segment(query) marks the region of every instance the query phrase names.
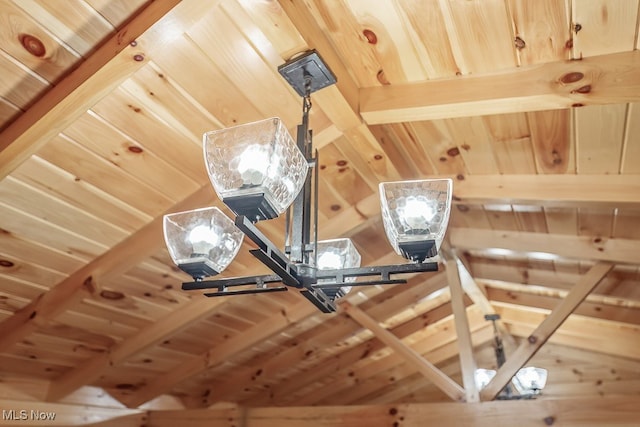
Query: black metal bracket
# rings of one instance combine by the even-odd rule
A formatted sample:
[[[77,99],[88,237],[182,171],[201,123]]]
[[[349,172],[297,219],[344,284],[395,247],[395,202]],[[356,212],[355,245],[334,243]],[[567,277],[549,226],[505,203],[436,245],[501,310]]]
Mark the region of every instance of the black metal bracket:
[[[321,312],[327,313],[336,312],[335,298],[336,294],[335,290],[347,286],[363,286],[407,283],[405,279],[392,279],[391,275],[438,271],[438,266],[437,262],[410,264],[404,264],[350,268],[342,270],[318,270],[309,266],[303,266],[289,262],[282,266],[281,254],[274,258],[274,252],[268,250],[269,246],[274,246],[262,234],[252,233],[253,239],[261,235],[260,244],[261,248],[250,251],[277,274],[199,281],[183,283],[182,290],[191,290],[216,289],[216,292],[204,294],[209,297],[284,291],[291,287],[300,289],[301,294],[314,304]],[[347,281],[355,278],[380,276],[376,279],[363,281]],[[269,286],[270,283],[282,282],[285,286]],[[317,283],[318,280],[330,280],[330,283]],[[267,248],[266,252],[262,247]]]
[[[314,92],[318,90],[336,83],[337,81],[336,77],[320,56],[316,50],[310,50],[300,55],[295,57],[278,67],[279,72],[282,76],[296,91],[302,97],[306,96],[308,82],[310,79],[310,93]]]
[[[269,284],[282,282],[282,279],[276,275],[262,275],[258,276],[254,276],[201,281],[187,282],[182,285],[182,290],[193,290],[216,289],[216,292],[207,293],[203,294],[208,297],[223,296],[246,294],[285,291],[289,289],[285,286],[269,286]]]

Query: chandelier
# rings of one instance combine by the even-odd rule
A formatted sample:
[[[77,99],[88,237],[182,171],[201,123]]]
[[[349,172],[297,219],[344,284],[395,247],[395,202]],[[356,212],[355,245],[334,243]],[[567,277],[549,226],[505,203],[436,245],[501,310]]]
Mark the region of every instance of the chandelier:
[[[337,82],[335,76],[313,49],[279,66],[278,71],[302,98],[302,122],[298,125],[296,142],[278,117],[205,133],[203,137],[204,164],[212,185],[220,199],[236,215],[233,221],[215,206],[165,215],[163,223],[165,241],[171,258],[178,267],[192,277],[194,281],[182,283],[183,290],[209,290],[205,296],[220,296],[285,291],[291,288],[297,289],[321,311],[327,313],[336,311],[335,300],[343,296],[354,286],[406,283],[406,279],[394,277],[400,274],[438,271],[438,264],[435,260],[447,227],[451,207],[452,181],[448,179],[422,180],[379,183],[382,220],[387,238],[396,252],[409,261],[405,264],[360,267],[361,257],[352,241],[347,238],[318,241],[318,152],[313,150],[309,119],[312,93]],[[249,252],[270,269],[274,274],[216,279],[207,279],[220,273],[233,261],[246,235],[257,247]],[[281,250],[261,232],[255,223],[274,219],[285,214],[285,247]]]
[[[546,384],[548,371],[545,369],[531,366],[520,369],[514,376],[511,381],[495,398],[499,400],[508,400],[531,399],[540,394]],[[496,314],[489,314],[484,317],[493,323],[494,337],[494,350],[498,367],[499,368],[505,363],[506,359],[504,348],[500,335],[496,326],[496,321],[500,319],[500,315]],[[474,378],[477,389],[480,390],[487,386],[496,374],[496,370],[486,369],[476,369],[474,373]],[[512,384],[515,389],[518,393],[513,393]]]

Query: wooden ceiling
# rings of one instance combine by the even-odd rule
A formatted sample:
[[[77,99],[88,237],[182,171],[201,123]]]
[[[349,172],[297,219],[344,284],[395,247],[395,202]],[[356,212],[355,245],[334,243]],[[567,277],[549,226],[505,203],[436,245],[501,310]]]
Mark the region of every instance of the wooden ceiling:
[[[22,409],[15,401],[57,410],[70,425],[128,415],[138,426],[143,408],[193,410],[227,403],[235,408],[409,404],[479,400],[468,377],[471,366],[495,367],[492,326],[482,315],[499,312],[509,361],[479,398],[490,401],[518,367],[529,363],[549,369],[548,385],[540,399],[627,398],[640,395],[640,101],[639,0],[382,0],[207,0],[0,0],[0,401],[3,407]],[[208,181],[201,154],[201,133],[278,115],[292,130],[301,118],[301,100],[276,71],[279,64],[311,47],[317,49],[338,77],[338,84],[314,93],[311,123],[320,157],[320,237],[352,237],[366,265],[401,262],[386,241],[379,214],[378,182],[439,176],[454,178],[454,205],[447,237],[450,254],[438,273],[414,276],[403,286],[359,288],[345,297],[337,314],[323,315],[296,292],[209,299],[179,288],[188,277],[174,267],[164,247],[162,214],[221,204]],[[248,242],[223,276],[257,274],[266,271],[248,252]],[[282,220],[258,224],[271,239],[282,243]]]

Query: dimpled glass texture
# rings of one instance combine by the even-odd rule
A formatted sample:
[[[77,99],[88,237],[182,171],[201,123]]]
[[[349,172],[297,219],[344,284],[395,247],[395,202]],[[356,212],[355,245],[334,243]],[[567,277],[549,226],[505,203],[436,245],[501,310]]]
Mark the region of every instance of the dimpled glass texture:
[[[274,209],[281,214],[290,206],[302,188],[308,171],[308,164],[291,136],[279,118],[270,118],[263,120],[215,131],[206,132],[203,137],[203,145],[206,168],[213,187],[220,198],[263,193]]]
[[[438,251],[447,228],[450,212],[452,189],[452,179],[435,179],[431,180],[404,181],[383,183],[379,185],[383,223],[388,240],[398,254],[402,254],[398,243],[435,240]]]
[[[216,207],[210,207],[165,215],[163,223],[165,242],[172,260],[178,265],[196,261],[206,261],[220,274],[234,259],[241,245],[244,235],[226,215]]]
[[[321,241],[317,241],[317,268],[320,270],[328,270],[360,267],[361,263],[361,256],[352,242],[349,238],[334,239]],[[332,279],[319,279],[317,283],[322,284],[336,282]],[[352,286],[345,286],[341,288],[345,295],[351,290]],[[357,277],[347,277],[344,282],[354,282]]]
[[[546,369],[534,367],[526,367],[519,370],[513,378],[512,382],[521,395],[534,394],[545,387],[548,373]]]
[[[317,268],[321,270],[350,268],[359,267],[361,262],[361,257],[350,238],[345,238],[320,241],[317,242]],[[347,281],[353,281],[355,278],[347,278]]]

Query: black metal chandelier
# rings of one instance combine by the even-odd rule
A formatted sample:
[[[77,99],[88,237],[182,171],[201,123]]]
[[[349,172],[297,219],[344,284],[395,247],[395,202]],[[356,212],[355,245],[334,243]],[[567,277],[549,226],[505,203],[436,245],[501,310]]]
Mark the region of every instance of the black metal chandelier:
[[[381,183],[379,187],[383,222],[387,236],[395,251],[411,262],[406,264],[360,267],[360,255],[350,239],[317,240],[318,216],[318,152],[313,150],[309,119],[311,93],[336,83],[336,79],[316,51],[311,50],[280,66],[278,70],[302,98],[302,122],[297,128],[297,138],[295,143],[280,119],[274,118],[205,133],[203,139],[205,163],[212,185],[220,198],[236,216],[234,222],[215,207],[164,215],[164,236],[170,254],[176,265],[192,277],[194,281],[183,283],[183,290],[210,290],[205,296],[221,296],[282,291],[295,287],[320,310],[327,313],[336,311],[335,300],[346,294],[352,286],[407,283],[405,279],[391,278],[397,274],[437,271],[439,265],[433,259],[437,254],[448,223],[451,203],[452,183],[450,179],[423,180]],[[218,279],[206,279],[220,273],[232,262],[245,235],[258,247],[249,251],[274,274]],[[285,214],[285,247],[281,251],[255,226],[257,222],[276,218]]]

